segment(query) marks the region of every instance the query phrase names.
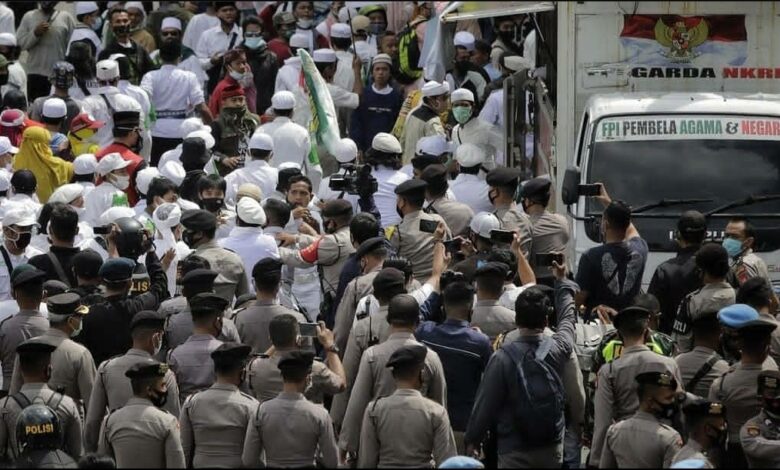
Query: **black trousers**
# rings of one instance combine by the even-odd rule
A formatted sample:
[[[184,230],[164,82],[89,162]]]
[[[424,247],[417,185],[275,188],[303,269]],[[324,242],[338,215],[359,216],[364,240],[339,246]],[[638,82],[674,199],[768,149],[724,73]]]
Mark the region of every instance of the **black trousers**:
[[[151,160],[151,165],[156,167],[163,153],[173,149],[178,145],[182,143],[182,139],[178,138],[168,138],[152,136],[152,146],[150,154]]]
[[[49,96],[51,88],[51,84],[48,76],[42,75],[31,74],[27,76],[27,94],[28,104],[32,103],[37,97]]]

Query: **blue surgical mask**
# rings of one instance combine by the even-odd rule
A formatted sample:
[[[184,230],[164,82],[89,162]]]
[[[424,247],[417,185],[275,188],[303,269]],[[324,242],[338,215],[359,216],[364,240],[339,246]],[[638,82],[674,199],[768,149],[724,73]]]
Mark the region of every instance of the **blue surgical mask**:
[[[99,16],[98,16],[92,26],[92,29],[97,32],[98,32],[102,31],[103,25],[103,18]]]
[[[261,37],[250,37],[244,39],[244,45],[248,48],[252,50],[262,50],[266,48],[266,41]]]
[[[743,249],[742,246],[742,242],[733,238],[725,238],[722,243],[723,248],[726,250],[730,258],[735,258],[742,253]]]

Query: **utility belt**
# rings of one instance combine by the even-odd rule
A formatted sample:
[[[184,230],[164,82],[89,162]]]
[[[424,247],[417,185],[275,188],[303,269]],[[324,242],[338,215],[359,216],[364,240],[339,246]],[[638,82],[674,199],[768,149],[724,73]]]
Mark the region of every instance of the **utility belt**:
[[[185,119],[188,113],[184,110],[156,110],[156,115],[157,119]]]

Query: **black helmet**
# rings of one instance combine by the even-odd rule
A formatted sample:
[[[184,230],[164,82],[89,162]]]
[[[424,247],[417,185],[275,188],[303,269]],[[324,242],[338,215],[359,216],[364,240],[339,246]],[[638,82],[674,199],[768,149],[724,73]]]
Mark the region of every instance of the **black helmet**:
[[[63,437],[59,419],[50,407],[43,404],[32,404],[23,409],[16,420],[16,438],[19,453],[29,450],[35,450],[37,449],[48,450],[60,449],[63,444]]]
[[[123,217],[115,221],[118,231],[116,240],[117,250],[120,256],[134,260],[136,260],[144,251],[143,247],[145,230],[142,224],[135,219],[130,217]]]
[[[71,87],[74,81],[75,67],[67,61],[59,61],[54,64],[50,80],[54,86],[63,89],[67,89]]]

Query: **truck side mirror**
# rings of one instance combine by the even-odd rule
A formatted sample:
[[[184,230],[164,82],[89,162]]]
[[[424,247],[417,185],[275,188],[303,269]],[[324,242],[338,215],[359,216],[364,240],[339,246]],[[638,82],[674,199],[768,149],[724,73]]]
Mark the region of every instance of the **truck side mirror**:
[[[571,205],[577,203],[579,196],[579,187],[581,176],[579,168],[575,167],[568,167],[565,173],[561,190],[561,194],[562,202],[566,205]]]

